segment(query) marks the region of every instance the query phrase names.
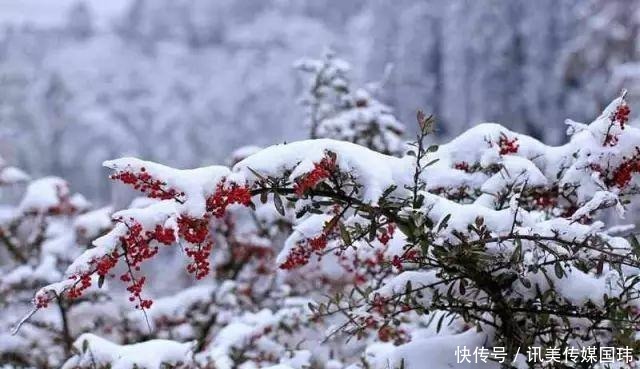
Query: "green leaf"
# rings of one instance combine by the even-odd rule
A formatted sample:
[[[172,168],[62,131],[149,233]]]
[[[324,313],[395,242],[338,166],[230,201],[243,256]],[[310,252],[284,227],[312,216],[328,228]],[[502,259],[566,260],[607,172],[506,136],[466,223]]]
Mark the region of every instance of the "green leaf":
[[[105,275],[100,275],[98,281],[98,287],[101,288],[102,288],[103,285],[105,280]]]
[[[307,213],[309,209],[306,207],[303,208],[296,212],[296,219],[298,219],[302,217]]]
[[[445,316],[445,314],[442,314],[437,323],[436,329],[436,333],[440,333]]]
[[[410,237],[410,236],[414,235],[414,227],[412,223],[408,222],[399,222],[396,224],[402,233]]]
[[[635,235],[631,235],[630,238],[630,242],[633,248],[634,252],[637,256],[640,256],[640,243],[636,237]]]
[[[437,231],[438,232],[439,232],[444,229],[448,226],[448,221],[450,220],[451,216],[451,214],[447,214],[442,220],[439,225]]]
[[[466,293],[466,284],[464,279],[461,279],[459,283],[459,291],[460,295],[464,296]]]
[[[339,226],[340,230],[340,234],[343,241],[345,245],[350,245],[352,244],[352,240],[349,232],[346,228],[343,223],[340,223]]]
[[[386,189],[385,190],[382,195],[381,198],[385,198],[391,194],[397,187],[396,185],[391,185],[393,186],[390,186]]]
[[[441,160],[438,158],[437,158],[433,160],[424,165],[425,168],[430,166],[436,163]]]
[[[405,293],[408,297],[412,291],[412,285],[410,279],[406,284],[405,287]]]
[[[554,270],[556,277],[561,278],[564,276],[564,270],[560,262],[556,262],[554,265]]]
[[[522,253],[522,245],[521,240],[516,238],[515,243],[516,243],[516,247],[513,252],[510,259],[510,263],[516,265],[514,264],[518,264],[521,259]]]
[[[86,340],[83,340],[82,345],[82,353],[86,353],[87,349],[88,351],[89,344],[88,340],[84,339]]]
[[[316,311],[316,309],[315,305],[310,302],[309,301],[308,306],[309,310],[313,313],[317,312]]]
[[[439,146],[434,144],[435,145],[431,145],[427,148],[428,149],[425,151],[429,153],[434,152],[438,150]]]
[[[268,192],[262,192],[260,195],[260,199],[261,203],[265,204],[268,200]]]
[[[376,239],[377,231],[377,223],[374,221],[372,221],[369,227],[368,232],[369,232],[368,239],[370,242]]]
[[[273,196],[274,200],[274,204],[276,209],[280,215],[284,216],[285,214],[285,212],[281,197],[276,193],[274,193]]]

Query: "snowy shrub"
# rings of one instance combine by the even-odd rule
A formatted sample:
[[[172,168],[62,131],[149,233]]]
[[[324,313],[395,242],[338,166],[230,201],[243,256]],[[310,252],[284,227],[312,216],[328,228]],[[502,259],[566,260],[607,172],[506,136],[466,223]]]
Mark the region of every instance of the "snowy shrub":
[[[74,353],[65,368],[139,368],[184,367],[223,368],[424,368],[450,368],[460,364],[460,352],[487,353],[487,361],[467,367],[556,367],[563,355],[581,355],[605,347],[626,348],[616,356],[618,366],[627,367],[639,348],[636,336],[639,315],[638,276],[640,245],[633,235],[615,236],[629,227],[611,227],[640,188],[640,130],[629,125],[630,109],[623,97],[614,100],[591,124],[568,121],[569,142],[553,147],[493,123],[479,124],[446,144],[427,146],[425,138],[434,130],[434,119],[418,112],[418,136],[404,157],[390,156],[353,143],[324,138],[271,146],[232,160],[235,165],[177,169],[131,157],[104,162],[114,180],[130,185],[153,201],[113,213],[114,226],[72,262],[65,274],[35,293],[35,315],[23,325],[20,335],[58,304],[85,298],[107,279],[119,279],[125,287],[129,302],[145,316],[147,324],[118,335],[117,344],[92,335],[84,335],[68,350]],[[182,251],[188,273],[202,282],[175,295],[154,299],[151,285],[158,276],[147,274],[145,266],[175,249]],[[607,358],[595,355],[574,367],[592,367]],[[531,348],[554,354],[537,362]],[[53,202],[54,214],[64,214],[68,206]],[[161,273],[176,276],[181,272],[166,267]]]
[[[57,281],[64,276],[64,271],[73,260],[90,246],[90,241],[111,229],[110,209],[106,208],[87,212],[89,205],[82,196],[71,193],[65,181],[55,177],[46,177],[30,182],[20,202],[14,206],[3,206],[0,211],[0,305],[3,312],[0,322],[0,362],[29,367],[57,367],[71,355],[71,346],[77,335],[84,331],[95,331],[101,328],[101,321],[95,319],[95,303],[103,304],[108,296],[96,288],[77,300],[58,295],[51,308],[29,320],[16,336],[10,334],[13,325],[31,309],[32,290],[39,286]],[[16,169],[7,167],[0,174],[4,179],[3,184],[14,183],[18,180],[25,181],[27,177]]]
[[[386,154],[401,154],[403,149],[403,139],[404,127],[394,116],[391,109],[373,97],[369,90],[362,88],[354,88],[349,78],[350,65],[328,50],[322,60],[308,59],[299,60],[296,64],[296,68],[308,75],[308,79],[305,94],[301,100],[302,105],[307,108],[307,118],[310,131],[309,138],[328,138],[352,142]]]

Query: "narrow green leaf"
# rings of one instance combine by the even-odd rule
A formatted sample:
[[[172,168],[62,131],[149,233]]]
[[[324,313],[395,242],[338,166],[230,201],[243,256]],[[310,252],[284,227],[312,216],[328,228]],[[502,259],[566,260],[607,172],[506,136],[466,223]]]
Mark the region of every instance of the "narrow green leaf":
[[[276,209],[280,215],[284,216],[285,214],[285,212],[281,197],[276,193],[274,193],[273,196],[274,200],[274,204]]]
[[[630,241],[633,248],[634,252],[637,256],[640,256],[640,243],[635,235],[631,235],[630,237]]]
[[[349,232],[346,228],[343,223],[341,223],[339,224],[340,230],[340,234],[343,241],[345,245],[350,245],[352,244],[352,240]]]
[[[564,276],[564,270],[560,262],[556,262],[554,265],[554,270],[556,277],[561,278]]]
[[[525,288],[531,288],[532,286],[532,284],[530,280],[526,278],[520,278],[520,281]]]
[[[436,333],[440,333],[445,316],[445,314],[442,314],[437,323],[436,329]]]

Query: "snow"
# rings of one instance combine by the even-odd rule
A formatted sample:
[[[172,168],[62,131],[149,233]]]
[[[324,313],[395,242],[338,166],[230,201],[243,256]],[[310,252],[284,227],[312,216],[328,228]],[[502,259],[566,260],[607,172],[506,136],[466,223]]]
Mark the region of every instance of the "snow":
[[[28,186],[25,194],[21,202],[18,207],[21,212],[46,212],[48,209],[53,208],[60,204],[61,198],[69,195],[69,191],[67,183],[63,179],[56,177],[46,177],[31,182]]]
[[[451,335],[439,336],[414,341],[390,350],[383,358],[377,358],[378,365],[375,369],[381,369],[389,367],[393,368],[398,367],[402,364],[406,369],[417,369],[424,368],[425,363],[429,363],[429,368],[438,369],[460,368],[471,369],[497,369],[501,366],[496,362],[488,361],[485,363],[479,360],[477,364],[473,358],[468,362],[458,362],[455,353],[457,348],[471,348],[472,353],[474,348],[483,346],[491,337],[488,333],[470,330],[464,333]]]
[[[130,345],[118,345],[90,333],[86,333],[79,336],[74,345],[75,350],[81,354],[72,358],[63,365],[62,369],[69,369],[83,365],[110,365],[112,369],[129,369],[134,366],[144,369],[160,369],[167,365],[189,364],[192,359],[192,343],[181,343],[165,340],[152,340]]]
[[[431,291],[428,287],[438,290],[437,286],[431,287],[438,283],[440,279],[436,275],[436,271],[428,271],[424,272],[414,271],[405,271],[389,280],[381,288],[374,292],[380,295],[381,297],[390,298],[398,294],[402,294],[408,291],[408,286],[410,286],[409,291],[422,291],[423,297],[420,298],[420,302],[423,306],[427,306],[431,305]]]
[[[590,125],[568,121],[569,142],[560,146],[549,145],[496,123],[481,123],[428,153],[424,161],[433,163],[420,174],[425,186],[415,189],[424,201],[420,207],[412,208],[414,156],[402,156],[404,127],[373,91],[354,88],[346,61],[328,57],[323,61],[305,60],[296,66],[311,74],[303,101],[309,123],[317,123],[317,139],[285,143],[261,149],[257,146],[241,147],[226,161],[231,167],[213,165],[184,170],[129,156],[103,163],[117,175],[145,173],[172,196],[164,200],[138,199],[122,211],[110,206],[82,214],[90,204],[80,195],[72,195],[62,178],[48,177],[31,182],[20,205],[2,212],[8,221],[20,221],[25,229],[43,219],[43,239],[25,264],[11,262],[0,270],[0,293],[10,294],[21,284],[45,285],[35,297],[61,295],[77,281],[68,277],[90,273],[96,261],[123,246],[123,238],[135,223],[148,233],[159,226],[175,233],[177,243],[137,272],[162,283],[153,292],[161,295],[145,313],[152,331],[143,333],[147,323],[111,301],[99,307],[100,318],[126,316],[124,327],[108,329],[88,318],[86,330],[108,336],[113,342],[88,333],[74,343],[78,352],[65,367],[94,365],[93,359],[117,369],[133,366],[150,369],[185,359],[222,369],[259,367],[303,369],[335,357],[330,366],[355,368],[361,357],[370,368],[472,367],[497,368],[495,363],[456,366],[455,347],[494,346],[491,324],[452,314],[452,323],[439,333],[408,302],[419,304],[431,317],[442,318],[447,312],[434,310],[433,301],[450,290],[455,299],[491,304],[496,296],[476,284],[467,295],[461,281],[443,281],[443,276],[458,272],[448,264],[431,267],[403,258],[410,250],[424,252],[427,259],[477,255],[479,266],[488,278],[513,277],[499,292],[507,304],[539,303],[540,296],[553,289],[560,304],[603,308],[639,270],[631,265],[593,265],[607,257],[631,255],[631,245],[627,239],[612,236],[622,228],[607,228],[609,207],[624,215],[624,205],[640,189],[640,176],[633,172],[628,184],[612,183],[612,172],[635,154],[640,137],[640,128],[613,123],[612,117],[624,101],[616,98]],[[238,43],[233,57],[209,46],[198,30],[205,22],[189,13],[208,14],[209,5],[198,1],[195,9],[178,2],[167,14],[197,22],[187,34],[169,15],[165,35],[157,35],[136,15],[119,31],[131,38],[157,37],[148,51],[156,60],[143,59],[125,46],[116,34],[88,41],[59,55],[48,55],[47,62],[60,68],[70,55],[76,57],[84,75],[96,78],[74,83],[107,86],[95,95],[78,96],[83,118],[98,124],[107,117],[122,121],[97,136],[101,142],[115,134],[132,155],[143,153],[152,160],[164,159],[172,165],[216,159],[202,154],[214,152],[226,125],[214,126],[214,136],[201,129],[212,115],[232,120],[238,129],[227,133],[244,135],[243,125],[253,125],[269,114],[279,114],[289,87],[277,89],[284,81],[260,69],[233,83],[247,88],[247,99],[267,95],[279,103],[262,106],[263,114],[237,114],[235,95],[218,87],[217,74],[201,83],[198,73],[182,73],[210,60],[245,62],[237,70],[251,66],[253,44],[270,44],[257,53],[260,58],[280,55],[279,44],[299,41],[298,31],[310,32],[303,18],[272,33],[255,33],[254,29],[287,19],[274,7],[242,22],[240,31],[227,35],[221,25],[214,37]],[[205,203],[223,182],[256,187],[263,177],[272,177],[288,188],[308,174],[331,153],[343,178],[347,179],[358,209],[347,209],[340,221],[340,232],[355,232],[377,222],[393,222],[346,247],[337,234],[328,234],[327,254],[314,253],[309,264],[294,271],[276,270],[294,248],[323,233],[339,209],[324,196],[287,195],[284,216],[277,215],[270,200],[254,209],[232,205],[223,217],[212,216]],[[186,289],[185,272],[174,270],[189,250],[176,226],[184,215],[204,222],[216,245],[212,259],[213,277]],[[453,91],[442,90],[445,120],[454,116],[499,115],[508,108],[523,111],[510,100],[474,105],[470,99],[479,93],[477,86],[455,99],[446,99]],[[95,63],[86,63],[85,50],[96,64],[115,49],[139,63],[125,73],[113,68],[108,77],[91,73]],[[340,326],[351,328],[350,316],[363,319],[367,327],[359,342],[347,344],[345,336],[332,337],[331,343],[317,343]],[[371,305],[376,296],[391,300],[407,292],[407,302],[393,327],[381,325],[395,320]],[[345,315],[311,319],[309,302],[340,309]],[[93,303],[102,304],[109,295],[94,288],[81,311],[89,316]],[[407,24],[417,25],[423,8],[416,5],[417,15],[380,4],[373,7],[408,16]],[[462,52],[486,57],[504,51],[498,43]],[[322,214],[308,213],[295,220],[293,212],[315,202]],[[40,309],[37,323],[63,324],[47,310]],[[500,65],[474,76],[483,84],[506,65]],[[14,239],[38,240],[38,232],[19,229]],[[184,37],[201,46],[196,60],[186,56],[195,49],[179,42]],[[397,28],[398,35],[410,33],[407,25],[381,22],[380,28]],[[169,82],[140,72],[157,65],[156,74],[170,73]],[[383,131],[367,143],[359,139],[373,128]],[[143,121],[136,135],[129,135],[129,121]],[[59,80],[53,77],[45,85],[60,94]],[[99,236],[88,249],[74,230],[90,239]],[[233,266],[244,251],[258,255]],[[472,18],[465,32],[488,22]],[[504,91],[506,96],[528,96],[531,91]],[[24,300],[16,315],[28,308],[23,292],[16,299]],[[469,16],[494,17],[476,8]],[[264,79],[253,80],[254,75],[271,78],[266,95]],[[381,195],[393,186],[392,197],[381,202]],[[330,79],[315,90],[318,75]],[[585,322],[576,319],[571,328],[586,328]],[[117,345],[150,337],[155,339],[130,345]],[[265,138],[271,134],[268,126],[260,126]],[[24,179],[16,172],[6,175],[13,180]],[[544,204],[545,195],[560,203]],[[398,54],[409,53],[399,41]],[[390,327],[398,337],[384,337]],[[424,41],[437,43],[428,31]],[[408,285],[424,293],[409,294]],[[63,205],[74,209],[68,213],[59,212]],[[481,317],[496,320],[489,310]],[[402,234],[410,224],[416,232]],[[193,340],[203,349],[196,355]],[[608,144],[609,134],[620,139]],[[207,91],[203,99],[193,91]],[[502,264],[498,270],[481,268]],[[181,126],[183,119],[197,122]],[[396,84],[390,91],[407,88]],[[137,100],[133,109],[127,100]]]
[[[87,212],[75,218],[73,225],[74,229],[88,239],[93,239],[100,235],[104,231],[112,227],[112,221],[111,216],[113,212],[113,206],[106,206],[95,210]]]
[[[134,273],[145,276],[154,305],[142,313],[128,303],[125,288],[117,279],[126,266],[120,263],[79,300],[66,299],[68,324],[75,343],[70,360],[62,344],[64,313],[55,299],[24,322],[15,336],[0,333],[0,357],[25,361],[29,367],[63,368],[160,369],[166,366],[293,369],[497,368],[498,364],[456,364],[455,349],[498,346],[489,323],[497,321],[494,313],[481,313],[488,323],[452,314],[441,331],[432,323],[449,314],[430,305],[449,290],[454,299],[492,306],[495,297],[469,280],[465,293],[460,281],[446,282],[457,257],[478,257],[478,267],[491,279],[514,278],[499,290],[508,305],[543,304],[548,291],[559,306],[600,311],[621,294],[621,309],[640,306],[635,292],[625,297],[623,288],[639,274],[634,265],[621,265],[617,255],[636,261],[630,241],[622,236],[633,227],[616,225],[624,214],[632,224],[638,214],[632,203],[640,188],[640,175],[633,170],[628,184],[613,180],[613,171],[632,157],[640,139],[638,125],[610,123],[622,100],[616,98],[591,124],[567,120],[567,143],[561,117],[587,122],[623,84],[638,84],[638,55],[637,45],[637,19],[628,15],[637,2],[533,2],[484,4],[410,0],[401,2],[166,0],[68,1],[0,0],[0,24],[8,26],[0,37],[0,153],[32,175],[65,173],[65,179],[50,177],[35,180],[0,159],[0,185],[28,182],[23,199],[13,206],[12,192],[22,186],[3,186],[0,208],[0,331],[6,332],[31,309],[33,296],[61,294],[75,283],[69,276],[90,272],[101,256],[124,250],[122,238],[133,224],[141,224],[143,235],[160,225],[178,238]],[[321,196],[282,195],[286,215],[277,213],[271,195],[263,205],[253,198],[256,209],[233,204],[220,219],[207,212],[205,203],[221,182],[255,186],[260,174],[277,178],[288,189],[307,174],[331,151],[359,209],[347,209],[335,230],[325,229],[340,207]],[[184,269],[186,242],[176,227],[182,215],[206,222],[213,246],[210,276],[196,283]],[[405,139],[419,128],[413,124],[417,107],[436,115],[438,122],[428,144],[450,140],[427,155],[418,195],[425,197],[420,208],[412,208],[414,157],[404,156]],[[131,198],[107,185],[99,162],[122,154],[128,157],[103,162],[113,174],[146,172],[176,196],[165,200],[139,198],[120,209]],[[308,265],[292,271],[277,269],[293,248],[328,230],[326,254],[314,253]],[[586,318],[566,321],[551,314],[550,321],[586,334],[572,338],[579,345],[615,342],[605,329],[591,336]],[[374,320],[357,338],[348,336],[353,325],[324,340],[352,317]],[[295,65],[302,79],[297,78],[290,62],[305,55],[315,56],[326,43],[346,52],[343,58],[327,51],[322,59],[303,59]],[[338,231],[354,236],[374,223],[393,222],[345,247]],[[404,258],[410,252],[447,262],[434,268]],[[403,300],[388,313],[373,304],[376,298]],[[343,313],[313,318],[310,304],[321,310],[339,309]],[[80,189],[104,208],[92,210],[87,199],[68,190]],[[315,123],[319,140],[301,140]],[[517,324],[530,334],[528,315],[521,314]],[[314,203],[317,209],[296,218],[296,213]],[[395,189],[383,203],[379,196],[393,185]],[[516,145],[505,152],[500,142],[505,139]],[[382,328],[398,329],[390,339]],[[422,292],[403,296],[409,286]],[[638,100],[638,93],[629,92],[628,101]],[[84,3],[96,12],[78,11]],[[606,134],[619,139],[607,145]]]
[[[611,192],[605,191],[598,191],[593,195],[592,199],[587,202],[580,208],[571,216],[571,220],[576,221],[586,216],[590,216],[593,212],[602,208],[606,208],[610,207],[615,206],[616,210],[621,218],[624,218],[624,213],[625,211],[618,197],[618,195]]]
[[[29,177],[26,173],[19,169],[14,167],[6,167],[2,168],[2,164],[0,161],[0,185],[18,183],[28,181]]]
[[[165,182],[168,188],[180,189],[186,199],[184,206],[186,213],[197,217],[205,213],[206,203],[206,197],[214,192],[218,183],[229,174],[229,169],[222,166],[212,166],[193,169],[187,169],[181,170],[172,168],[159,164],[134,158],[125,158],[107,161],[102,164],[106,167],[112,169],[117,172],[131,172],[138,173],[143,169],[154,178]]]
[[[399,186],[410,182],[410,160],[397,158],[384,155],[355,144],[328,139],[318,139],[316,140],[306,140],[285,144],[276,145],[266,148],[257,155],[250,156],[233,167],[233,171],[243,175],[251,181],[258,180],[251,170],[255,171],[263,176],[274,176],[286,170],[291,171],[292,178],[309,170],[311,162],[320,162],[327,152],[334,152],[337,156],[337,165],[341,171],[353,174],[358,183],[362,184],[364,191],[361,196],[363,201],[367,203],[376,204],[383,192],[390,187],[395,185]],[[371,164],[376,162],[375,169]],[[299,164],[303,166],[298,169]]]

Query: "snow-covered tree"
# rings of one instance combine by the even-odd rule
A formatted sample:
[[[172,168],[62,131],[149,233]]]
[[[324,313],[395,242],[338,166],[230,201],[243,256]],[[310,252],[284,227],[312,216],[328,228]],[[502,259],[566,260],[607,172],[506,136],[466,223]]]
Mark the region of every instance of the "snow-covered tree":
[[[327,51],[322,60],[304,59],[297,62],[296,67],[307,75],[308,80],[305,93],[301,100],[302,105],[307,108],[307,122],[310,138],[328,138],[356,143],[385,154],[398,154],[402,153],[404,143],[402,139],[404,127],[393,115],[390,107],[383,104],[373,97],[370,92],[363,88],[354,88],[349,77],[350,65],[343,60],[336,57],[332,51]]]
[[[419,134],[406,157],[389,156],[349,142],[321,138],[278,145],[259,150],[233,165],[178,169],[129,157],[105,162],[115,180],[130,185],[152,199],[148,205],[115,212],[113,229],[97,240],[69,266],[65,277],[35,293],[36,318],[59,298],[74,299],[83,296],[97,282],[114,275],[125,284],[132,305],[146,313],[152,326],[184,324],[169,335],[133,345],[108,342],[94,335],[84,336],[74,344],[74,354],[66,368],[191,366],[212,367],[343,368],[422,368],[427,361],[434,369],[456,366],[456,347],[488,353],[487,368],[518,366],[555,367],[556,361],[532,361],[530,347],[590,354],[589,347],[617,347],[617,363],[630,368],[637,352],[639,257],[636,239],[612,235],[620,229],[605,228],[608,208],[622,215],[640,187],[640,130],[628,124],[630,109],[623,97],[616,99],[589,125],[568,121],[569,141],[561,146],[550,146],[496,124],[480,124],[441,146],[427,146],[424,138],[434,130],[434,118],[418,113]],[[269,257],[261,251],[254,262],[247,257],[246,245],[263,250],[260,239],[234,238],[227,216],[244,225],[261,202],[273,204],[277,213],[295,217],[293,229],[270,268],[260,263]],[[224,277],[202,290],[155,301],[146,287],[155,276],[146,275],[144,265],[177,246],[185,253],[188,273],[201,280],[214,271]],[[246,280],[249,290],[241,287],[243,270],[251,277],[266,271],[266,276]],[[578,366],[591,367],[605,357],[598,356]],[[260,288],[272,278],[279,279],[274,287]],[[195,331],[189,319],[205,321]],[[195,348],[179,343],[195,339]],[[231,256],[217,261],[216,252]],[[329,344],[316,343],[328,334]],[[288,288],[287,277],[296,280]]]

